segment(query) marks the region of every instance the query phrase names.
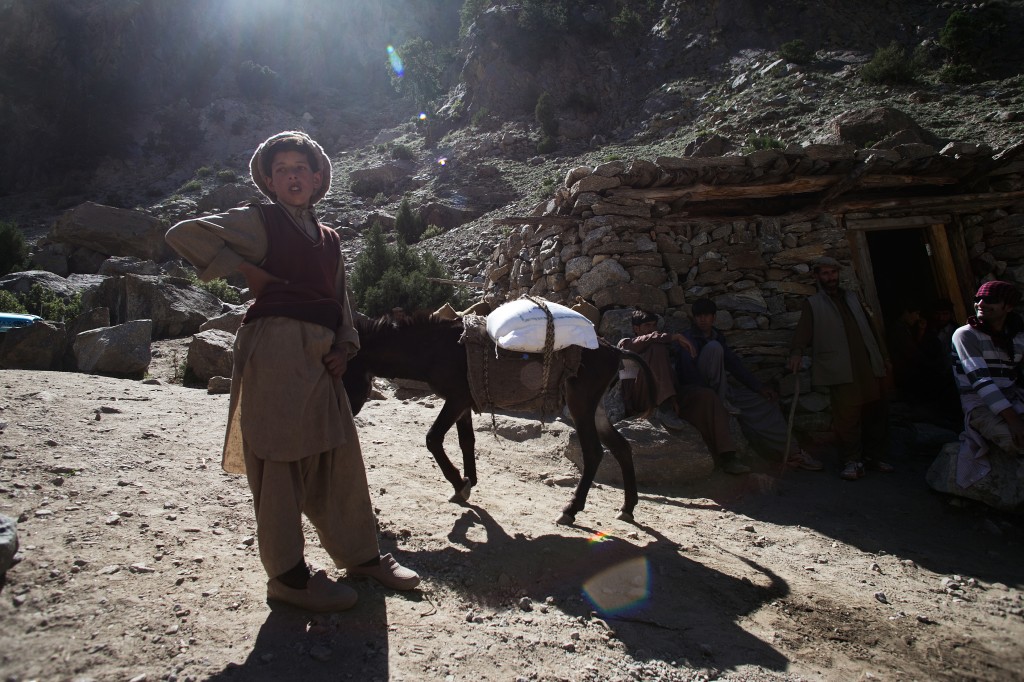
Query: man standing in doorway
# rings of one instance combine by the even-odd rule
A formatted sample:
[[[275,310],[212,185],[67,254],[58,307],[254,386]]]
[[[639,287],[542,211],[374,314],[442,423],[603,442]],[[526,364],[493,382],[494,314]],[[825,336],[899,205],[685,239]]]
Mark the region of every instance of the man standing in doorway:
[[[888,447],[888,405],[883,384],[889,364],[868,318],[868,313],[854,292],[839,287],[839,262],[832,258],[825,257],[815,261],[812,270],[820,290],[803,302],[800,318],[790,348],[789,369],[795,373],[800,369],[805,348],[810,347],[812,352],[811,383],[828,387],[833,424],[844,466],[840,476],[847,480],[856,480],[864,476],[866,466],[880,472],[891,472],[894,468],[884,460]]]

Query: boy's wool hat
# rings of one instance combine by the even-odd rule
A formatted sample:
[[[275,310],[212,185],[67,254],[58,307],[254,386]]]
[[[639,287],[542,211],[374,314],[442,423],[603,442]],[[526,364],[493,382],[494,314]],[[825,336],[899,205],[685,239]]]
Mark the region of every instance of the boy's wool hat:
[[[276,200],[276,196],[272,193],[266,183],[261,169],[262,153],[268,145],[283,138],[292,137],[301,138],[309,143],[311,147],[317,155],[323,180],[320,189],[310,197],[310,204],[314,205],[326,196],[330,188],[332,172],[331,162],[321,146],[306,133],[299,131],[283,131],[272,136],[259,145],[250,162],[250,171],[252,179],[260,191],[270,199]]]
[[[841,267],[839,262],[834,258],[825,256],[817,259],[813,262],[812,270],[816,271],[823,267],[832,267],[838,269]]]
[[[1005,281],[993,280],[982,284],[977,291],[975,295],[975,299],[989,297],[1012,306],[1016,306],[1021,301],[1021,294],[1015,285]]]

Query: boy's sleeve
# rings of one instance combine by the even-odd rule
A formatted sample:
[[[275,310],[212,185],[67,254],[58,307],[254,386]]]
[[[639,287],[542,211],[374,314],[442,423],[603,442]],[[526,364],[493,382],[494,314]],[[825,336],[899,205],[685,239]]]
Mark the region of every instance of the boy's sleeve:
[[[339,253],[339,263],[335,281],[335,294],[342,306],[342,318],[337,329],[333,347],[345,350],[349,359],[356,354],[360,347],[359,337],[354,325],[354,318],[351,308],[347,288],[344,258],[343,254]]]
[[[243,261],[258,264],[265,260],[267,247],[266,234],[258,207],[247,206],[222,213],[179,222],[168,230],[165,239],[174,250],[198,269],[200,280],[207,281],[226,276],[234,272]]]
[[[978,336],[968,328],[960,328],[953,334],[952,345],[966,376],[966,380],[970,385],[970,389],[980,397],[993,414],[997,415],[1006,409],[1012,407],[1011,402],[1003,393],[993,380],[993,373],[984,356],[984,349]]]

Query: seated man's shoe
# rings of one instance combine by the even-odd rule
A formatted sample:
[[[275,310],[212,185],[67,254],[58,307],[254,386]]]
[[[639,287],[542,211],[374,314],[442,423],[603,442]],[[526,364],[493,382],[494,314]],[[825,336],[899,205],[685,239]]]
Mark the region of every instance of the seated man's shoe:
[[[672,408],[668,406],[663,406],[658,409],[656,413],[658,419],[665,428],[673,430],[680,430],[685,428],[686,422],[674,412]]]
[[[861,478],[865,475],[865,469],[863,464],[859,462],[848,462],[839,476],[845,480],[857,480]]]
[[[802,469],[810,471],[819,471],[824,468],[823,464],[802,450],[798,450],[787,459],[787,467],[795,469]]]
[[[310,577],[306,588],[298,589],[287,586],[276,577],[267,582],[267,599],[282,602],[308,611],[319,612],[337,612],[352,608],[358,600],[358,594],[353,588],[330,579],[324,571],[318,571]]]
[[[728,413],[733,416],[737,416],[741,414],[741,410],[737,407],[727,400],[723,400],[722,403]]]
[[[895,467],[885,461],[875,460],[866,460],[865,465],[867,469],[883,473],[892,473],[895,471]]]
[[[396,590],[410,590],[416,587],[420,582],[420,576],[410,569],[402,566],[389,553],[381,556],[378,564],[367,566],[358,566],[347,569],[349,577],[365,577],[372,578],[385,587]]]
[[[721,467],[722,471],[729,474],[738,475],[747,474],[751,472],[751,468],[740,461],[739,457],[735,455],[722,459]]]

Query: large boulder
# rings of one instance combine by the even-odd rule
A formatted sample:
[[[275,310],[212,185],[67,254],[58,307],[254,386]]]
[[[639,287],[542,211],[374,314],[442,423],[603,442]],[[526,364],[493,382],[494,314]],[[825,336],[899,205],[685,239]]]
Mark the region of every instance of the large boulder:
[[[411,176],[410,166],[397,163],[390,163],[379,166],[350,171],[349,177],[352,193],[361,196],[373,196],[381,192],[388,193],[403,181]]]
[[[905,113],[892,107],[875,107],[872,108],[846,111],[838,115],[827,124],[828,132],[823,142],[834,144],[845,143],[853,144],[860,148],[867,148],[899,134],[902,141],[936,144],[939,138],[924,129]]]
[[[38,321],[31,325],[14,328],[0,335],[0,368],[7,369],[46,370],[57,370],[61,368],[67,340],[64,324],[45,321]]]
[[[223,211],[254,201],[259,201],[262,195],[251,185],[235,183],[228,183],[215,188],[197,201],[197,212],[201,214]]]
[[[195,334],[189,344],[186,361],[186,365],[200,381],[207,382],[214,376],[230,377],[232,373],[234,334],[217,329],[212,329]]]
[[[0,289],[6,290],[16,294],[28,294],[34,285],[38,285],[44,290],[67,300],[78,294],[83,294],[87,290],[98,285],[103,279],[96,276],[88,276],[76,275],[69,277],[64,277],[52,272],[37,270],[10,273],[0,279]]]
[[[135,210],[120,209],[91,202],[86,202],[66,212],[56,220],[49,235],[50,241],[91,249],[107,256],[134,256],[144,260],[162,261],[169,257],[170,252],[163,238],[168,226],[158,219]]]
[[[219,330],[227,332],[234,336],[240,326],[243,318],[249,307],[248,303],[243,305],[233,306],[227,311],[216,317],[212,318],[200,325],[200,331],[215,330]]]
[[[73,342],[73,350],[76,363],[81,372],[101,374],[132,378],[140,376],[148,369],[151,359],[150,342],[152,337],[153,321],[138,319],[119,325],[86,331],[77,335]]]
[[[101,286],[83,296],[83,307],[108,307],[111,312],[111,321],[115,324],[141,319],[151,320],[155,339],[195,334],[204,322],[221,314],[224,305],[217,297],[203,289],[194,286],[184,278],[129,275],[107,278]]]

